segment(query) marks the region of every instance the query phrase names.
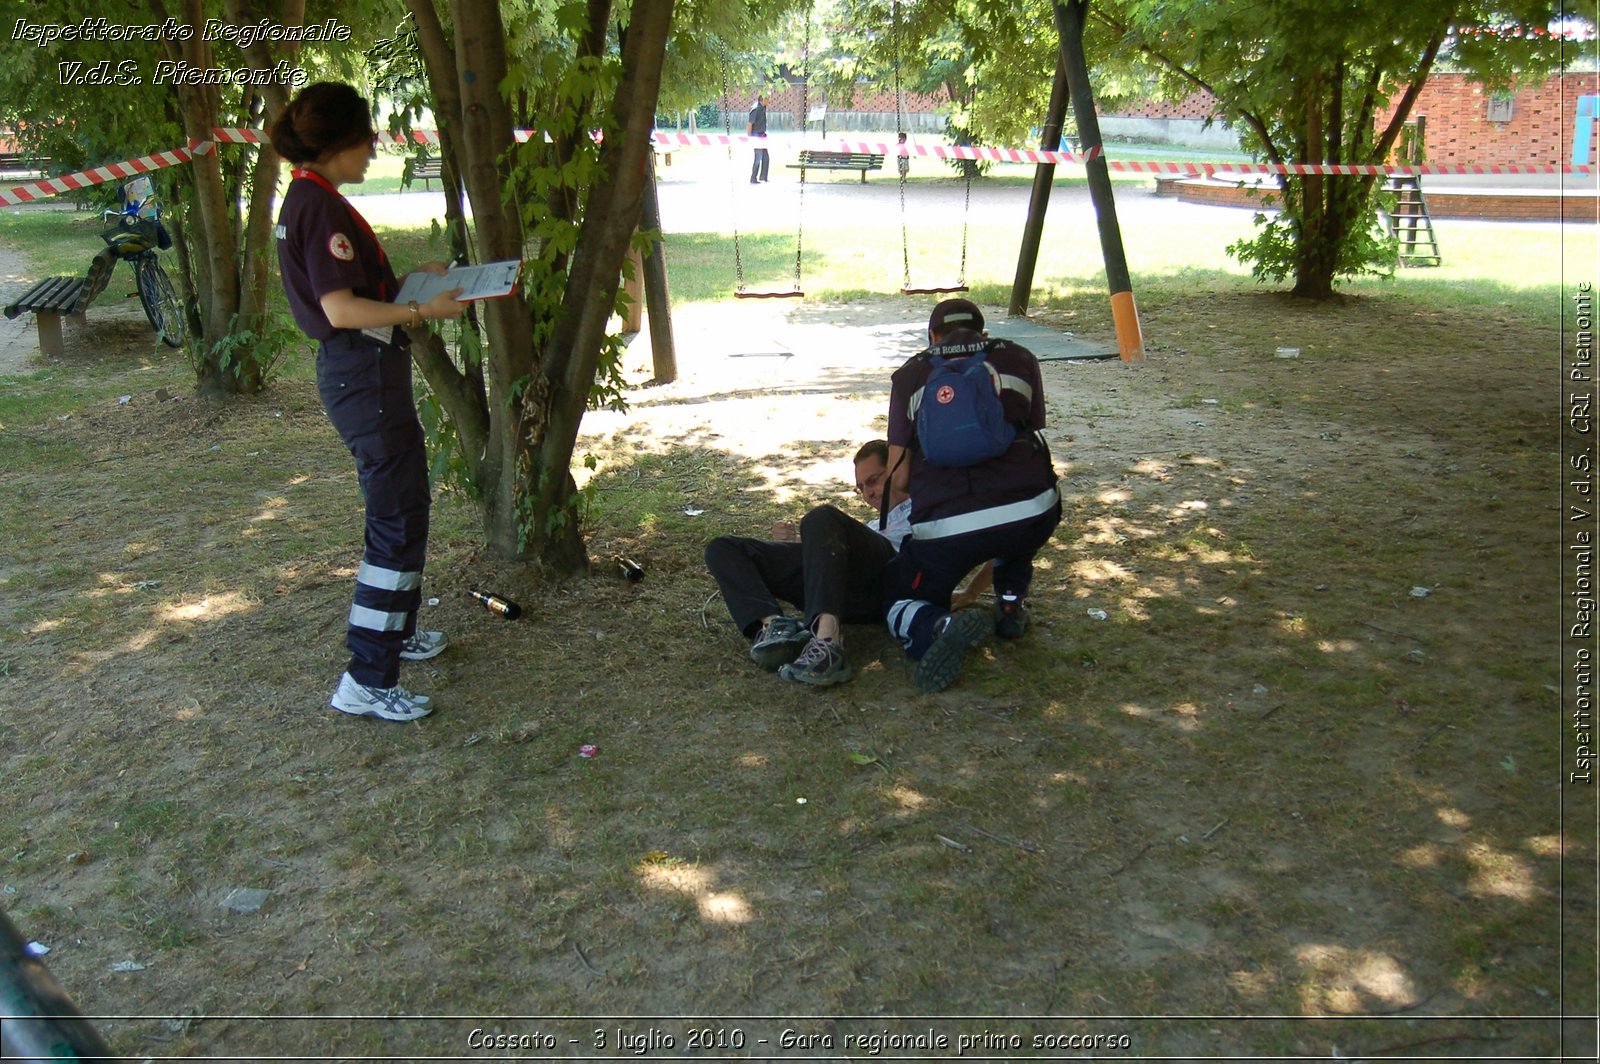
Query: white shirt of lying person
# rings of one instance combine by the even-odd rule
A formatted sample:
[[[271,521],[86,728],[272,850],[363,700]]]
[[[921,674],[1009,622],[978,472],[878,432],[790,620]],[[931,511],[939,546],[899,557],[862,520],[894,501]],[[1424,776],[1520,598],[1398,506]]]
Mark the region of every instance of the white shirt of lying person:
[[[899,550],[905,537],[911,533],[911,500],[907,498],[895,506],[887,513],[884,528],[875,530],[893,545],[895,549]]]

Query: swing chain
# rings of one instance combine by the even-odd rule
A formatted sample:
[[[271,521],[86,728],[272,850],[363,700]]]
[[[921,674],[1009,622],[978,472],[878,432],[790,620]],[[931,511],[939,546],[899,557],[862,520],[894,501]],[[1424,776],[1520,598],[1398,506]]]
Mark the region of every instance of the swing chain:
[[[811,38],[812,2],[807,8],[803,39],[801,94],[801,135],[803,140],[809,118],[809,55]],[[802,291],[803,223],[806,170],[801,167],[796,211],[797,225],[793,288],[797,293]]]
[[[733,163],[733,137],[731,123],[731,97],[729,83],[729,69],[730,65],[726,40],[720,40],[721,51],[722,105],[730,175],[734,172]],[[737,216],[733,214],[733,238],[735,257],[736,281],[735,292],[743,292],[745,287],[740,240],[737,222]],[[730,187],[730,198],[733,191]],[[734,179],[730,178],[730,186]]]
[[[961,289],[966,290],[966,272],[968,252],[968,233],[970,218],[970,201],[973,182],[972,169],[968,169],[966,174],[960,266],[956,286]]]
[[[896,117],[896,144],[898,149],[903,131],[903,114],[904,106],[900,67],[900,49],[899,0],[893,0],[891,8],[892,55]],[[909,245],[906,200],[906,189],[909,168],[897,156],[896,165],[899,176],[898,186],[902,236],[902,256],[903,270],[902,289],[910,288]]]

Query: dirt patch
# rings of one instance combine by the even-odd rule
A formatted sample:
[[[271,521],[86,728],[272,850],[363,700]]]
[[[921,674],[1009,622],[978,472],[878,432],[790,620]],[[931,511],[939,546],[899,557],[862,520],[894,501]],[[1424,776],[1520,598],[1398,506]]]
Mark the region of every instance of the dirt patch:
[[[637,1037],[646,1024],[573,1020],[593,1016],[851,1016],[789,1024],[835,1040],[921,1014],[980,1018],[923,1022],[949,1036],[1126,1032],[1141,1055],[1358,1055],[1426,1041],[1448,1053],[1551,1053],[1554,1025],[1480,1018],[1549,1015],[1563,959],[1592,981],[1592,960],[1559,954],[1561,869],[1593,858],[1587,840],[1563,838],[1550,793],[1558,663],[1548,609],[1560,592],[1548,553],[1558,523],[1549,480],[1553,331],[1525,317],[1501,323],[1516,343],[1419,350],[1415,306],[1393,299],[1311,309],[1256,293],[1224,293],[1152,315],[1149,363],[1046,363],[1051,440],[1068,505],[1063,529],[1042,559],[1028,639],[981,649],[949,692],[916,695],[898,650],[875,628],[849,631],[858,680],[828,693],[790,688],[750,665],[702,566],[704,542],[845,495],[848,454],[881,420],[893,351],[758,359],[696,354],[695,330],[779,328],[741,307],[686,312],[679,383],[633,390],[631,412],[590,416],[580,450],[594,454],[593,577],[557,587],[481,554],[468,509],[447,498],[437,506],[426,621],[451,632],[452,649],[406,675],[443,707],[420,727],[370,727],[325,713],[360,535],[355,477],[303,380],[223,411],[144,387],[125,405],[108,398],[6,444],[56,457],[12,477],[0,757],[16,809],[5,816],[4,905],[90,1011],[188,1019],[112,1021],[117,1044],[151,1053],[457,1053],[477,1020],[372,1020],[399,1015],[558,1016],[564,1054],[596,1053],[594,1028]],[[1228,321],[1271,317],[1305,342],[1298,360],[1229,338]],[[866,329],[910,312],[895,302],[803,311]],[[470,585],[518,598],[527,616],[508,625],[465,600]],[[218,905],[235,885],[273,890],[263,914],[238,917]],[[646,579],[631,586],[604,563],[615,552],[642,562]],[[331,1014],[369,1018],[265,1025],[239,1016]]]
[[[105,352],[133,352],[141,349],[158,354],[163,353],[135,292],[132,271],[119,266],[108,287],[81,318],[63,319],[64,356],[69,362]],[[12,320],[0,316],[0,377],[19,374],[49,364],[40,351],[36,322],[32,313],[22,313]],[[8,304],[42,279],[17,252],[0,246],[0,303]]]

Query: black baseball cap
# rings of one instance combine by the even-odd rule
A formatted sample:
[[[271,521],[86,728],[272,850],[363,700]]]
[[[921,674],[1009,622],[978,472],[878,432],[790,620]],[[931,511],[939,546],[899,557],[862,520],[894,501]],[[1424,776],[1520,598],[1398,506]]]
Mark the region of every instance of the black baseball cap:
[[[927,326],[932,333],[941,334],[956,329],[968,329],[980,332],[984,326],[984,317],[979,307],[969,300],[962,298],[953,298],[942,301],[934,307]]]

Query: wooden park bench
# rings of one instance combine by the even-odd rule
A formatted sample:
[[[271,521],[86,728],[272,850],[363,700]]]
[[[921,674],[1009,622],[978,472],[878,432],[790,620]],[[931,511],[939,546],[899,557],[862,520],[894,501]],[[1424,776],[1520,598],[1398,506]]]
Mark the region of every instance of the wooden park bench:
[[[13,173],[44,174],[51,161],[49,158],[21,152],[0,152],[0,173]]]
[[[856,170],[861,173],[861,181],[865,184],[868,171],[881,169],[885,160],[885,155],[873,153],[840,152],[804,149],[799,152],[797,163],[788,164],[789,168],[843,169]]]
[[[92,297],[86,277],[56,276],[41,281],[28,290],[17,300],[4,308],[5,318],[13,319],[25,312],[34,312],[39,335],[39,347],[46,354],[59,357],[63,352],[62,317],[68,314],[82,318]]]
[[[14,319],[24,312],[33,312],[38,330],[40,348],[45,354],[58,357],[64,353],[62,322],[64,316],[75,316],[81,324],[92,301],[106,288],[117,259],[103,251],[83,277],[57,276],[41,280],[2,310],[6,319]]]
[[[434,180],[442,180],[442,158],[433,156],[423,156],[414,163],[412,171],[412,179],[420,179],[424,181],[425,190],[430,189],[429,181]]]

